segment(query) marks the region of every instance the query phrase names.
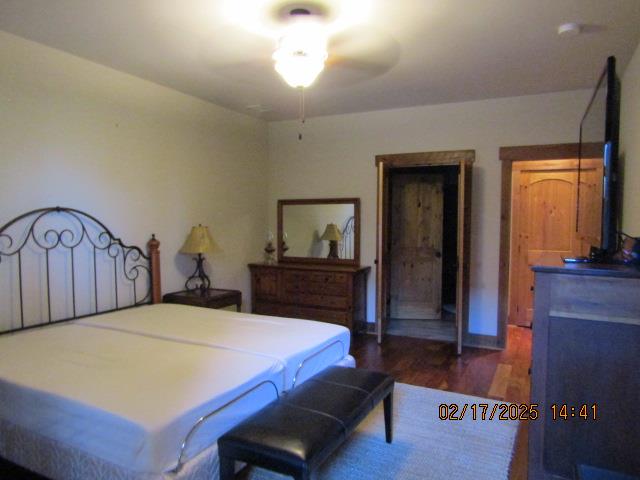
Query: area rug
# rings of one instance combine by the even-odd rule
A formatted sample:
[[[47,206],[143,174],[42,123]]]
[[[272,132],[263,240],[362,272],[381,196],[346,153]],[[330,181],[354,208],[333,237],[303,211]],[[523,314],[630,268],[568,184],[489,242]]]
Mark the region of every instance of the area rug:
[[[486,420],[473,420],[468,409],[462,421],[439,420],[439,404],[468,404],[489,403],[489,412],[496,401],[399,383],[395,386],[394,401],[394,442],[388,445],[384,439],[384,419],[381,405],[364,421],[341,449],[324,464],[317,479],[356,480],[385,479],[412,480],[419,479],[494,480],[507,479],[518,427],[518,421]],[[272,480],[290,478],[254,467],[248,478],[254,480]]]

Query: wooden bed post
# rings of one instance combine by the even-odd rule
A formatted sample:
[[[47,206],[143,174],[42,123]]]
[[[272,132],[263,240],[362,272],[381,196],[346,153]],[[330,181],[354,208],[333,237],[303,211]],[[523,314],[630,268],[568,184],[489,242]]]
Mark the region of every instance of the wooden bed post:
[[[160,254],[159,250],[160,242],[155,238],[155,234],[153,234],[147,245],[150,259],[151,287],[151,303],[154,304],[161,303],[162,299],[161,290],[161,285]]]

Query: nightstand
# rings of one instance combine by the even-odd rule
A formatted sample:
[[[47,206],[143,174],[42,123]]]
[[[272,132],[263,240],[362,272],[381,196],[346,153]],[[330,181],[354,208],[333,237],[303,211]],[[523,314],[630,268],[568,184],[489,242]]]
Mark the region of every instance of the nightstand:
[[[236,290],[214,289],[208,289],[202,296],[199,289],[195,291],[183,291],[168,293],[163,296],[163,302],[203,307],[216,309],[225,307],[235,305],[238,313],[241,309],[242,300],[240,291]]]

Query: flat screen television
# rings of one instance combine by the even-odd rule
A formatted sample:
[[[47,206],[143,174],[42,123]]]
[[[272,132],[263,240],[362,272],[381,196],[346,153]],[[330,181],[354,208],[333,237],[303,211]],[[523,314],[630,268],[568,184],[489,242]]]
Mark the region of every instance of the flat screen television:
[[[618,249],[619,196],[618,171],[620,83],[616,76],[616,59],[612,56],[607,59],[606,66],[600,77],[580,123],[578,183],[576,229],[578,236],[591,245],[591,259],[595,261],[608,261]],[[601,201],[594,205],[591,196],[585,194],[587,174],[585,167],[587,159],[601,158],[603,164]],[[590,222],[586,221],[586,216],[601,213],[601,232],[590,232],[586,231]]]

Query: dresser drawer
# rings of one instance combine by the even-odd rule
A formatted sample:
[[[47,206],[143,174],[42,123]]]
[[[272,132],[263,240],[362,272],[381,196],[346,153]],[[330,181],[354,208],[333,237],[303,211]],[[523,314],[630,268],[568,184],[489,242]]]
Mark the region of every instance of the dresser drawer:
[[[339,309],[349,309],[350,307],[348,297],[318,294],[304,293],[292,293],[288,295],[287,302],[301,305],[310,306]]]
[[[263,315],[278,316],[284,316],[283,311],[284,306],[279,304],[264,302],[257,302],[253,306],[252,313],[257,314]]]
[[[280,276],[278,270],[274,269],[263,269],[257,274],[253,274],[252,282],[255,298],[257,300],[277,300],[278,298]]]
[[[321,272],[294,270],[283,272],[283,276],[285,285],[302,283],[319,285],[336,285],[344,287],[348,284],[349,275],[338,272]]]
[[[277,316],[310,320],[325,322],[341,325],[349,327],[349,320],[350,316],[347,312],[328,310],[318,308],[306,307],[295,305],[272,304],[266,303],[256,303],[253,313],[266,315]]]
[[[366,281],[369,268],[349,268],[341,266],[323,266],[287,264],[250,264],[252,279],[252,295],[253,313],[265,315],[305,319],[341,325],[353,330],[354,326],[360,326],[366,322]]]
[[[304,282],[289,282],[284,284],[284,290],[286,294],[296,294],[300,293],[317,294],[322,294],[338,296],[349,296],[348,286],[334,283]]]
[[[336,311],[313,308],[308,308],[296,306],[293,309],[292,316],[298,318],[319,321],[331,323],[346,326],[350,328],[349,322],[350,314],[343,311]]]

